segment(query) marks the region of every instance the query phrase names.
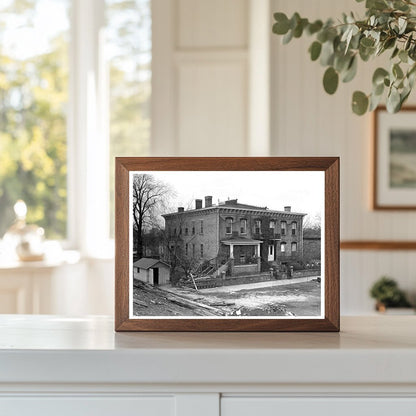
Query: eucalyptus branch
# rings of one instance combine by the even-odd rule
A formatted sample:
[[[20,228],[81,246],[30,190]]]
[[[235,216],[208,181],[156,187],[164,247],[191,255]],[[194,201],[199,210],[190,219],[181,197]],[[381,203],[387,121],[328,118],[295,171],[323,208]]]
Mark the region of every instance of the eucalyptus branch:
[[[391,64],[388,68],[378,67],[373,75],[372,84],[372,91],[369,95],[357,90],[353,93],[352,108],[356,114],[361,115],[376,108],[385,94],[387,109],[391,112],[399,111],[413,89],[416,76],[416,21],[416,3],[410,0],[365,0],[366,18],[357,20],[352,13],[343,15],[343,19],[338,21],[335,26],[333,20],[329,19],[325,22],[318,20],[312,22],[296,13],[290,19],[283,13],[275,13],[274,17],[276,22],[273,26],[273,32],[278,35],[282,35],[284,44],[288,43],[294,38],[299,38],[305,34],[315,37],[309,49],[310,56],[313,61],[319,60],[320,64],[326,68],[323,79],[324,90],[329,94],[334,94],[338,87],[339,81],[348,82],[354,78],[357,72],[357,61],[361,60],[365,62],[385,53],[391,52],[390,60]]]

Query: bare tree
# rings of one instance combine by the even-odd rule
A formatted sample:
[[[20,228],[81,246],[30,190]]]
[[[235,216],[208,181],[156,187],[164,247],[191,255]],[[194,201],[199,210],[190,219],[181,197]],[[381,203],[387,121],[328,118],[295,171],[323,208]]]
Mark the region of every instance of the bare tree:
[[[133,226],[135,233],[135,240],[138,258],[143,257],[143,236],[145,231],[158,226],[161,219],[160,214],[165,211],[167,205],[167,201],[172,192],[168,185],[156,179],[152,175],[146,174],[135,174],[133,180]]]

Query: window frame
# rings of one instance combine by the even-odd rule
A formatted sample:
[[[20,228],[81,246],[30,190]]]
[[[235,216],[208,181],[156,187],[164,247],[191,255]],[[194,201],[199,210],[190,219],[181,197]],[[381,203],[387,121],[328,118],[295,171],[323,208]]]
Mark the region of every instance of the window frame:
[[[245,218],[241,218],[240,221],[240,234],[246,235],[247,233],[247,219]],[[244,222],[244,227],[242,225]],[[244,229],[244,232],[243,230]]]
[[[254,233],[257,234],[261,234],[262,219],[261,221],[261,219],[255,219],[254,222]]]
[[[232,235],[233,229],[233,223],[234,221],[232,217],[227,217],[225,220],[225,234],[228,235]],[[230,225],[228,227],[228,222],[226,221],[230,221]],[[230,231],[228,232],[227,230],[229,227]]]
[[[297,235],[297,223],[296,221],[292,221],[291,225],[292,235]]]
[[[282,236],[287,234],[287,221],[284,220],[280,222],[281,236],[282,234]]]

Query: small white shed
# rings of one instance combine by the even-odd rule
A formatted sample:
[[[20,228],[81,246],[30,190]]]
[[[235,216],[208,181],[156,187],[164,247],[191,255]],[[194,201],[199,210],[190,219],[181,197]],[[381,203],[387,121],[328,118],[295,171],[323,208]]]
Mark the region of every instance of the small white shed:
[[[160,285],[168,284],[170,280],[170,268],[168,264],[158,259],[148,258],[142,258],[133,263],[133,272],[134,278],[144,282],[149,283],[155,286]]]

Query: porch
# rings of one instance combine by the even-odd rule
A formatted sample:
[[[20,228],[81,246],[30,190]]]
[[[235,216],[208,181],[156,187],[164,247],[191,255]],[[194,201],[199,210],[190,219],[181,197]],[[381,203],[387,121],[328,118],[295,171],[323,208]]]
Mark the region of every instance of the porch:
[[[250,275],[260,273],[261,269],[261,247],[262,241],[239,237],[240,238],[231,238],[226,240],[222,240],[221,243],[228,248],[229,271],[231,276]]]

